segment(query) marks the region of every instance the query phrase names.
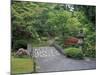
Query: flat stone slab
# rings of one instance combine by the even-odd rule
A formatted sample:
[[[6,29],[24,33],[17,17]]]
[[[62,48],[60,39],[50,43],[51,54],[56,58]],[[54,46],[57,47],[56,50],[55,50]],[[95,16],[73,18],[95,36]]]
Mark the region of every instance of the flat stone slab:
[[[49,72],[64,71],[68,71],[81,70],[85,70],[96,69],[96,60],[94,59],[88,61],[86,60],[77,60],[68,58],[61,54],[53,47],[48,47],[46,48],[45,46],[45,49],[41,48],[40,50],[37,50],[38,52],[36,56],[36,60],[38,65],[39,65],[39,68],[37,68],[37,72]],[[38,54],[39,52],[39,56]],[[46,54],[43,54],[44,53]]]

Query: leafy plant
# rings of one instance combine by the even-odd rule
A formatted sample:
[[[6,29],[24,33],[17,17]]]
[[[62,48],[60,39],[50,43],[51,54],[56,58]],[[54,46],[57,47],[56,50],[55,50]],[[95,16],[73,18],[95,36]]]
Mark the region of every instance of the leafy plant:
[[[71,47],[69,48],[65,48],[64,51],[66,55],[67,56],[72,58],[81,59],[83,58],[83,53],[82,52],[79,48],[75,48]]]
[[[27,41],[23,40],[16,40],[14,44],[13,45],[13,49],[17,51],[19,48],[25,48],[26,50],[27,46]]]
[[[12,15],[11,17],[12,21],[12,50],[16,51],[15,50],[20,47],[19,46],[23,47],[22,45],[24,44],[26,47],[26,44],[31,43],[35,45],[33,46],[39,45],[39,42],[40,44],[42,40],[46,42],[46,41],[50,40],[47,38],[54,39],[55,37],[59,37],[55,39],[60,46],[65,47],[64,44],[65,40],[70,36],[77,37],[78,33],[80,29],[81,28],[82,28],[85,34],[84,38],[84,54],[87,56],[95,57],[96,55],[96,50],[94,46],[96,46],[95,42],[96,36],[95,16],[95,6],[87,6],[79,5],[81,6],[75,5],[73,5],[74,10],[71,13],[70,10],[71,10],[69,6],[71,5],[67,4],[54,4],[44,3],[26,2],[12,1],[12,7],[11,5]],[[20,41],[17,40],[23,40],[23,43]],[[76,45],[74,46],[75,48],[76,46]],[[71,47],[70,46],[66,46],[69,47]],[[72,46],[73,48],[73,44]]]

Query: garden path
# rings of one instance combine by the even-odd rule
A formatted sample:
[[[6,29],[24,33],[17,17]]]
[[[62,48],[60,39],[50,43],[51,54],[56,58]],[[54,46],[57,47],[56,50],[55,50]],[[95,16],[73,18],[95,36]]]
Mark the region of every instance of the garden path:
[[[35,53],[35,56],[37,63],[39,67],[37,68],[37,72],[50,72],[61,71],[65,71],[80,70],[95,69],[96,67],[96,60],[95,59],[87,60],[77,60],[69,58],[66,57],[57,51],[56,48],[52,47],[41,47],[34,49]]]

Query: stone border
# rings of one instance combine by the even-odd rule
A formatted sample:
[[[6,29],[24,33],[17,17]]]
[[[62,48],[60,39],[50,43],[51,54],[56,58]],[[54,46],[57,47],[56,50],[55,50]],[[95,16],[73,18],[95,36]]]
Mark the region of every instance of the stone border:
[[[55,43],[54,43],[50,46],[54,46],[57,50],[58,51],[62,54],[65,55],[64,50],[62,47]]]

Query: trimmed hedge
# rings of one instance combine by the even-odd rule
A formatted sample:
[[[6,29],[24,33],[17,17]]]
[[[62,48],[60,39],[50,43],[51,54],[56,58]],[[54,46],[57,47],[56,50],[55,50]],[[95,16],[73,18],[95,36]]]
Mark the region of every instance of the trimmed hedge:
[[[81,50],[78,48],[71,48],[73,47],[64,49],[65,55],[72,58],[81,59],[83,58],[83,54]]]

